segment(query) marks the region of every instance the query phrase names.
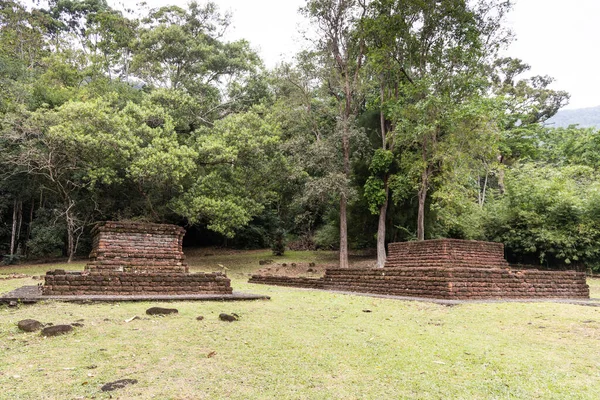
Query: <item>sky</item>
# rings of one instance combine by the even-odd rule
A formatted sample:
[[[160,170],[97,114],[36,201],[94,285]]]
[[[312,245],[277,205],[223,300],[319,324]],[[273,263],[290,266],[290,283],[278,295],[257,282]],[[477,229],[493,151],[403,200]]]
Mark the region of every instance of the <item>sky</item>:
[[[565,108],[579,108],[600,106],[600,76],[598,72],[600,61],[600,0],[515,0],[516,5],[506,21],[515,34],[516,39],[506,51],[506,55],[522,59],[532,67],[531,75],[549,75],[555,78],[552,88],[568,91],[571,95],[570,104]],[[293,55],[305,45],[299,30],[308,27],[303,17],[298,13],[298,9],[305,4],[305,0],[214,0],[222,10],[231,12],[233,22],[227,35],[230,40],[242,38],[247,39],[255,50],[259,52],[267,67],[272,67],[282,60],[290,60]],[[170,4],[185,5],[188,0],[145,0],[151,8]],[[117,0],[108,1],[116,5]]]

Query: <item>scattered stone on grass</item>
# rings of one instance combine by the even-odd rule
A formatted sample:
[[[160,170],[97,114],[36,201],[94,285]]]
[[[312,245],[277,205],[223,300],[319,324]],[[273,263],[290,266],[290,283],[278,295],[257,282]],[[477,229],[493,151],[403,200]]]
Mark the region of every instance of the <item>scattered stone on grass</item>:
[[[235,314],[230,314],[222,313],[219,315],[219,319],[223,321],[230,322],[237,321],[239,318],[240,317]]]
[[[199,316],[195,319],[199,321],[200,321],[204,319],[204,316]]]
[[[12,273],[14,274],[0,275],[0,280],[6,280],[19,279],[28,278],[29,276],[29,275],[17,273]]]
[[[370,313],[373,311],[369,309],[363,309],[365,310],[361,310],[365,313]]]
[[[15,301],[10,301],[9,303],[9,307],[17,307],[17,302]]]
[[[36,320],[30,319],[27,319],[19,321],[17,325],[19,329],[25,332],[32,332],[37,331],[43,328],[43,324],[40,322]]]
[[[266,260],[259,260],[259,265],[268,265],[274,262],[272,261],[274,260],[268,259],[264,259]]]
[[[151,315],[160,315],[177,314],[179,310],[172,308],[153,307],[146,310],[146,314]]]
[[[56,336],[68,333],[72,331],[73,331],[73,327],[70,325],[56,325],[54,326],[50,326],[43,329],[42,330],[41,334],[42,336],[49,337]]]
[[[85,325],[79,322],[75,322],[75,323],[70,324],[71,326],[76,327],[82,327]]]
[[[101,387],[102,392],[112,391],[123,388],[128,385],[137,383],[139,382],[135,379],[123,379],[107,383]]]
[[[217,354],[217,352],[216,351],[212,351],[207,354],[207,358],[211,358]]]

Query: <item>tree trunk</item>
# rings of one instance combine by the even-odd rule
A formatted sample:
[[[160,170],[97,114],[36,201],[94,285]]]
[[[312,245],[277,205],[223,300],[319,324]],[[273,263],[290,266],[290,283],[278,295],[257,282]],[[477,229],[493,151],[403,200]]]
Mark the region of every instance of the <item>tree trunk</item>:
[[[505,192],[505,188],[504,177],[505,177],[503,165],[504,165],[504,158],[501,154],[498,157],[499,164],[500,162],[500,167],[498,171],[498,176],[497,174],[498,182],[499,192],[502,196]]]
[[[17,223],[17,201],[15,198],[13,206],[12,228],[11,238],[10,251],[10,256],[14,255],[16,239]]]
[[[342,193],[340,200],[340,242],[339,249],[340,263],[339,268],[349,268],[348,257],[348,253],[347,230],[347,201],[346,196]]]
[[[347,223],[347,200],[346,193],[342,193],[340,199],[340,268],[349,268],[348,255]],[[343,134],[342,138],[344,173],[346,178],[350,178],[350,148],[348,127],[349,121],[348,115],[344,117]]]
[[[377,236],[377,267],[384,267],[386,259],[385,239],[386,235],[386,219],[388,202],[389,192],[389,188],[387,184],[387,177],[385,180],[385,191],[386,195],[384,204],[380,207],[379,214],[379,218]]]
[[[73,260],[75,249],[75,230],[76,226],[75,217],[71,210],[74,204],[74,203],[71,199],[68,204],[65,212],[65,216],[67,228],[67,243],[68,263],[71,263]]]
[[[384,267],[387,256],[385,248],[386,226],[386,218],[389,194],[388,179],[387,172],[384,180],[385,194],[385,200],[381,207],[380,206],[377,236],[377,267]],[[385,95],[383,83],[383,78],[381,78],[382,83],[380,86],[380,98],[381,102],[380,119],[380,129],[382,141],[382,149],[386,150],[387,145],[386,140],[386,131],[387,133],[385,117],[383,110],[383,106],[385,99]]]
[[[31,203],[29,221],[27,228],[27,232],[25,240],[24,253],[25,257],[28,253],[28,243],[30,239],[31,235],[32,225],[33,220],[35,203],[35,199],[32,198]]]
[[[425,169],[422,174],[421,180],[421,184],[420,188],[418,192],[418,206],[417,229],[417,240],[421,241],[424,240],[424,230],[425,232],[424,223],[425,203],[427,194],[428,186],[428,171],[429,170]]]
[[[22,247],[20,248],[21,232],[22,228],[23,214],[23,202],[19,200],[18,205],[18,218],[16,238],[16,253],[18,253],[22,254]],[[20,249],[21,251],[19,251],[19,247]]]

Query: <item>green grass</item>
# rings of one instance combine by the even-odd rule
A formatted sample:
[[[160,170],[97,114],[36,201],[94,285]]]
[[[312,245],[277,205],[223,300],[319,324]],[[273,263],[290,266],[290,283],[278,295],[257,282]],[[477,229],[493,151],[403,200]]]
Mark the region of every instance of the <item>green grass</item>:
[[[111,393],[114,398],[165,399],[388,399],[405,398],[428,399],[600,399],[600,308],[552,303],[521,303],[467,304],[449,307],[428,303],[408,302],[297,289],[247,284],[247,275],[259,268],[257,260],[271,257],[268,252],[249,252],[238,254],[207,256],[194,255],[188,260],[193,270],[219,270],[224,265],[235,289],[270,295],[273,300],[248,302],[182,302],[161,304],[178,308],[179,315],[164,317],[147,317],[144,310],[159,303],[74,304],[47,302],[15,308],[0,307],[0,399],[42,399],[109,398],[109,394],[100,392],[99,387],[107,382],[125,378],[137,379],[139,383]],[[70,323],[82,319],[85,326],[68,335],[45,339],[34,333],[20,333],[15,322],[26,318],[35,318],[43,322]],[[335,262],[334,253],[286,253],[286,261]],[[38,274],[53,268],[77,269],[70,266],[44,265],[10,267],[10,272]],[[39,280],[19,279],[0,282],[0,292]],[[241,321],[230,323],[218,321],[220,312],[238,313]],[[589,280],[593,297],[600,297],[600,279]],[[127,323],[123,321],[135,315],[143,318]],[[196,322],[198,314],[206,318]]]

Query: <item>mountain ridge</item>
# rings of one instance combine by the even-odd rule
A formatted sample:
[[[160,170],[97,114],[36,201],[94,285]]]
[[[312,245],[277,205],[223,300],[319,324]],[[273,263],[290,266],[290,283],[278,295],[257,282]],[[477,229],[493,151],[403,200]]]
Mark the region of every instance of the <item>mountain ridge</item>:
[[[546,126],[558,128],[563,127],[567,127],[570,125],[579,125],[579,127],[587,127],[600,128],[600,106],[591,107],[574,109],[567,109],[559,110],[556,115],[549,119],[545,123]]]

